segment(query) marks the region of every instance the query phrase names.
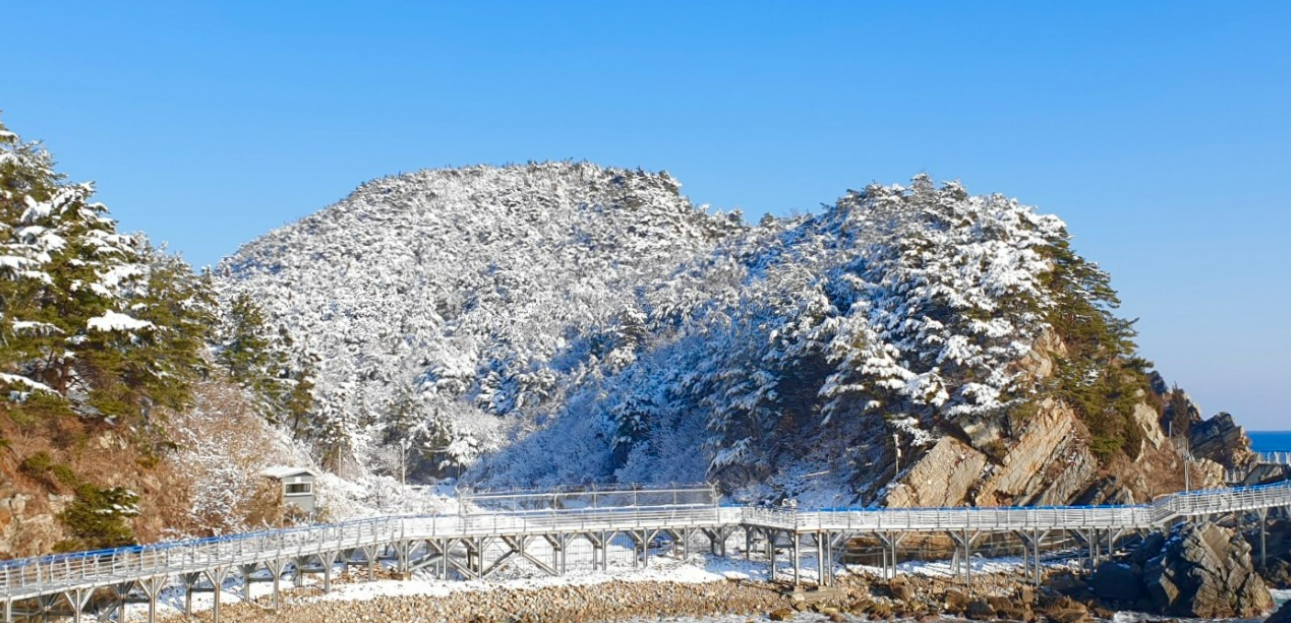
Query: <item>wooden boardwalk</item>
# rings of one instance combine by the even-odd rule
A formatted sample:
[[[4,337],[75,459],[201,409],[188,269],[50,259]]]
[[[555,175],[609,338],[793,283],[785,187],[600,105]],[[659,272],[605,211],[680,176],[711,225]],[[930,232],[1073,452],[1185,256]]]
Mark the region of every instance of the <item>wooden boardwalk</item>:
[[[1086,544],[1094,560],[1125,535],[1170,527],[1178,522],[1233,513],[1248,514],[1264,526],[1271,508],[1291,508],[1291,481],[1271,485],[1176,494],[1134,506],[898,509],[800,509],[720,506],[715,503],[657,503],[606,507],[497,510],[439,516],[396,516],[220,537],[0,562],[0,600],[4,622],[61,613],[79,621],[94,595],[110,594],[109,604],[120,608],[130,594],[142,595],[154,620],[159,592],[172,585],[184,588],[189,611],[194,591],[211,591],[215,596],[213,616],[217,622],[224,581],[233,577],[272,583],[273,606],[278,607],[281,584],[288,576],[298,583],[305,574],[320,574],[327,591],[337,567],[374,566],[386,561],[400,574],[421,570],[442,578],[486,579],[521,560],[553,576],[566,572],[570,546],[591,547],[593,568],[608,569],[608,552],[613,539],[630,541],[639,564],[648,564],[651,544],[663,538],[676,544],[704,540],[715,555],[726,555],[728,540],[742,534],[745,554],[762,548],[773,566],[780,550],[787,550],[797,579],[803,550],[813,551],[820,565],[819,584],[832,585],[838,554],[851,539],[867,537],[883,543],[885,572],[895,574],[899,543],[910,534],[948,535],[967,560],[981,536],[1008,533],[1026,545],[1028,567],[1038,581],[1040,546],[1052,533],[1070,534]]]

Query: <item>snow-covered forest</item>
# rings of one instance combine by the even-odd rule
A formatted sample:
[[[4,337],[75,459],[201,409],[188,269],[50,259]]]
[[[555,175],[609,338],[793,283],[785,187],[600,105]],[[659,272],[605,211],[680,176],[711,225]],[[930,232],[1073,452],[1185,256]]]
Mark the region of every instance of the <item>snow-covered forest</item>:
[[[328,468],[347,475],[408,470],[418,479],[459,474],[475,485],[502,486],[615,481],[651,482],[717,480],[733,492],[844,490],[871,501],[891,478],[898,450],[909,462],[948,434],[996,456],[1042,397],[1057,396],[1074,405],[1089,428],[1088,446],[1104,460],[1135,451],[1143,430],[1129,415],[1144,386],[1143,361],[1135,357],[1131,326],[1111,314],[1117,302],[1105,273],[1072,252],[1063,222],[1001,195],[973,196],[958,184],[916,177],[907,185],[872,186],[849,192],[817,214],[745,224],[739,213],[721,214],[691,205],[669,174],[601,168],[584,162],[423,171],[369,182],[338,204],[250,243],[218,267],[215,278],[224,301],[253,301],[262,313],[263,339],[278,345],[282,370],[303,371],[312,401],[290,427]],[[1054,374],[1035,374],[1035,358],[1055,361]]]

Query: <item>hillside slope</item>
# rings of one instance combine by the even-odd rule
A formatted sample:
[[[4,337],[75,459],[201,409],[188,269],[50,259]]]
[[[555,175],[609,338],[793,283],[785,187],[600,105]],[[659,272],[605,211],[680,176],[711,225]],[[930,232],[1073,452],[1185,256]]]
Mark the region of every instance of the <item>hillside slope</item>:
[[[794,496],[818,503],[1001,504],[1141,499],[1179,487],[1179,450],[1162,434],[1163,399],[1148,383],[1146,362],[1136,356],[1131,325],[1112,314],[1117,302],[1107,275],[1072,252],[1063,222],[1001,196],[972,196],[956,183],[937,186],[923,176],[904,186],[873,186],[849,193],[819,214],[744,226],[736,215],[712,214],[690,205],[671,176],[582,164],[550,163],[428,171],[370,182],[337,205],[252,242],[220,266],[217,276],[224,297],[249,296],[320,361],[310,438],[329,467],[346,474],[395,470],[406,461],[420,478],[459,472],[477,486],[511,486],[615,481],[654,482],[712,479],[740,498]]]

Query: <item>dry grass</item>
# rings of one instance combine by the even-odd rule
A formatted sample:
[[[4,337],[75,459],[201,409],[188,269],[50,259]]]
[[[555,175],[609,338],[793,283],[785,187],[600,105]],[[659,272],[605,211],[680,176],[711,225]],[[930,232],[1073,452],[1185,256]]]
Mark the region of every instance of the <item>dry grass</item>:
[[[55,544],[69,536],[56,516],[73,495],[74,487],[48,470],[23,469],[23,462],[44,452],[65,476],[69,469],[78,481],[101,487],[126,487],[140,497],[140,514],[131,521],[134,534],[141,543],[182,535],[202,535],[282,522],[282,511],[277,495],[278,488],[258,477],[259,470],[272,464],[289,461],[269,427],[249,409],[236,386],[212,380],[195,386],[197,408],[186,414],[154,413],[155,417],[167,419],[170,440],[180,446],[173,450],[152,450],[158,445],[142,442],[130,432],[97,421],[68,416],[15,421],[2,401],[0,406],[0,506],[0,559],[49,553]]]

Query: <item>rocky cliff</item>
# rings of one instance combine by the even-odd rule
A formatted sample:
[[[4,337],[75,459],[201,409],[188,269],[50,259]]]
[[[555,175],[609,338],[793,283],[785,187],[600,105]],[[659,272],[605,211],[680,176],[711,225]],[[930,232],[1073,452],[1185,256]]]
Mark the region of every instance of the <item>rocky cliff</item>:
[[[1224,468],[1253,461],[1248,438],[1226,412],[1204,421],[1196,408],[1190,438],[1192,457],[1188,458],[1189,442],[1179,437],[1167,437],[1162,404],[1167,397],[1156,385],[1138,394],[1131,411],[1131,422],[1139,431],[1133,457],[1119,456],[1104,462],[1092,451],[1090,428],[1068,402],[1052,394],[1036,401],[1023,418],[1013,413],[979,423],[968,435],[943,437],[914,461],[907,471],[887,489],[885,502],[893,507],[974,505],[988,506],[1086,504],[1135,504],[1185,488],[1188,476],[1194,489],[1224,487]],[[1056,361],[1067,354],[1061,339],[1048,334],[1022,363],[1039,386],[1053,375]]]
[[[1256,571],[1251,556],[1251,547],[1237,531],[1211,523],[1184,524],[1169,535],[1155,534],[1146,539],[1126,562],[1107,562],[1099,568],[1093,579],[1093,587],[1098,596],[1116,606],[1131,607],[1143,611],[1175,616],[1197,618],[1251,618],[1267,614],[1274,605],[1267,586]]]

